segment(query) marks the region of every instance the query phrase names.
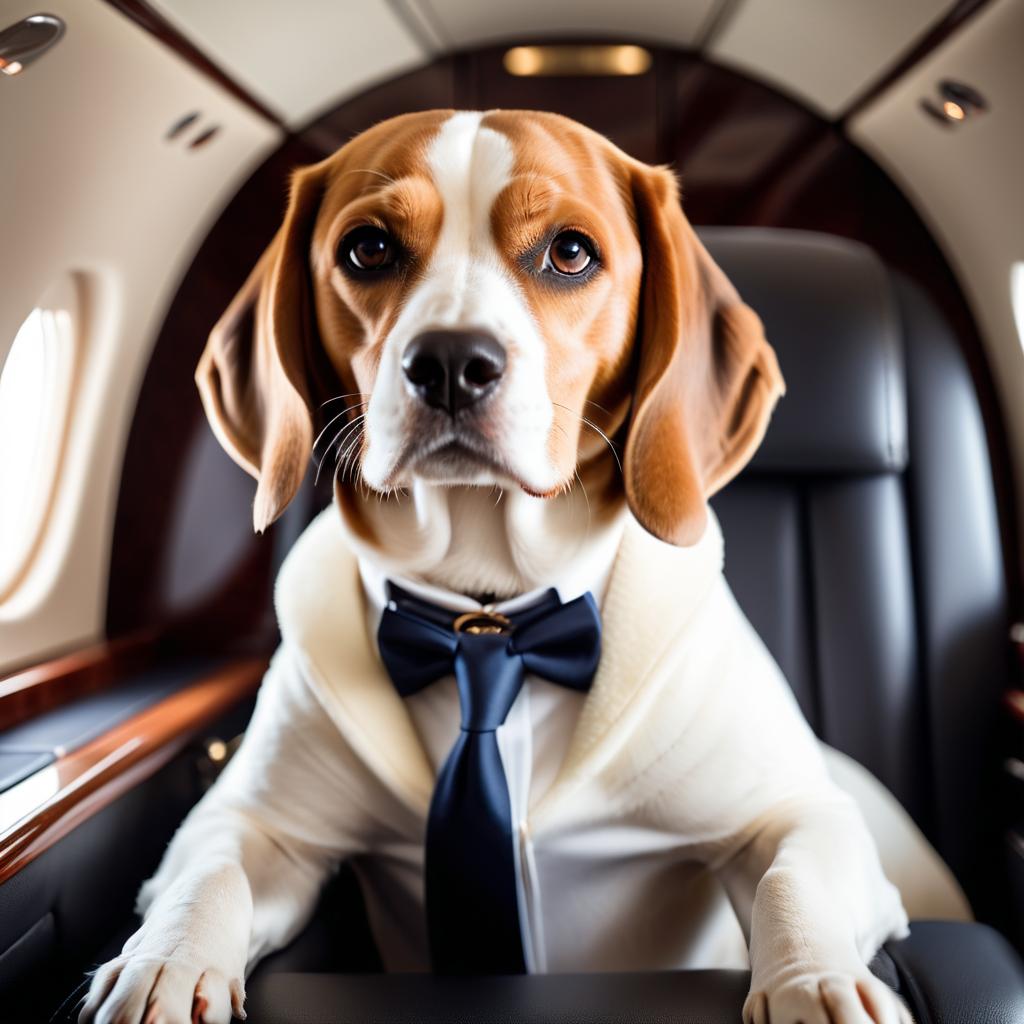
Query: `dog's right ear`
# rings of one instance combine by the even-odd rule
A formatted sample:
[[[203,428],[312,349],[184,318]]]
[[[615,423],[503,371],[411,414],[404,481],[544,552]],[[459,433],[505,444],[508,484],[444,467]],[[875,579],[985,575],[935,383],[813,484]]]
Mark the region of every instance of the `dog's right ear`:
[[[785,388],[774,351],[766,340],[760,319],[743,301],[702,244],[681,210],[676,179],[667,169],[633,164],[632,191],[637,227],[644,252],[636,383],[623,463],[626,498],[637,521],[659,539],[682,547],[697,542],[705,528],[707,499],[742,469],[761,442],[774,406]]]
[[[319,344],[309,268],[312,231],[323,193],[325,174],[321,164],[297,170],[292,177],[289,202],[283,224],[243,286],[211,332],[196,371],[196,380],[210,426],[227,453],[258,481],[253,512],[254,528],[261,532],[279,517],[299,489],[310,461],[313,438],[311,376]]]

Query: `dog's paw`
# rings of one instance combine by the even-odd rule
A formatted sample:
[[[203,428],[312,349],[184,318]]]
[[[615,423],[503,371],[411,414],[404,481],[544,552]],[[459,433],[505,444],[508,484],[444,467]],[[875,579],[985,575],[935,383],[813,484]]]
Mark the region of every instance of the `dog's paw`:
[[[230,978],[219,969],[167,958],[154,958],[127,953],[121,955],[100,968],[93,977],[88,996],[79,1016],[79,1024],[230,1024],[233,1015],[244,1019],[244,984],[240,977]]]
[[[899,997],[887,986],[869,973],[855,975],[835,972],[806,972],[774,985],[754,986],[746,999],[742,1014],[744,1024],[914,1024],[911,1014]]]
[[[244,1019],[244,983],[251,915],[251,897],[245,875],[236,863],[208,866],[202,873],[183,877],[154,903],[141,927],[127,940],[120,955],[95,971],[78,1024],[229,1024],[234,1014]]]

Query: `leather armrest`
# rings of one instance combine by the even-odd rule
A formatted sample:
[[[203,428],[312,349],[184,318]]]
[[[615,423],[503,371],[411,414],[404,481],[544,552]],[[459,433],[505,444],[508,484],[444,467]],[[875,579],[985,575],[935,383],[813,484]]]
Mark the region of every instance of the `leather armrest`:
[[[1000,934],[986,925],[939,921],[914,921],[908,939],[887,944],[885,948],[895,965],[899,980],[899,989],[914,1013],[918,1024],[1021,1024],[1024,1020],[1024,965],[1016,952]]]

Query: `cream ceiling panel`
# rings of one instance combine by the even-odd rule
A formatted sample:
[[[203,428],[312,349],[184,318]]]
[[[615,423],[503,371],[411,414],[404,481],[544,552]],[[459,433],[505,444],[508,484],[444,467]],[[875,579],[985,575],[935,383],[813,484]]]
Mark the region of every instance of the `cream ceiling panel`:
[[[714,35],[707,55],[761,79],[799,98],[828,117],[838,115],[880,75],[886,71],[927,29],[953,6],[952,0],[743,0]]]
[[[485,42],[537,39],[563,35],[577,37],[599,36],[656,41],[669,46],[693,46],[719,6],[719,0],[651,0],[641,3],[630,0],[520,0],[498,3],[481,0],[410,0],[436,27],[439,35],[448,46],[457,48]]]
[[[428,55],[386,0],[150,0],[158,10],[212,60],[291,127],[301,127],[320,111],[355,93],[422,63]]]
[[[255,165],[278,142],[281,133],[101,0],[47,0],[45,10],[66,20],[66,34],[54,49],[14,77],[0,76],[0,127],[6,155],[0,167],[0,218],[5,239],[0,255],[0,364],[23,321],[53,282],[73,273],[82,290],[75,336],[77,358],[63,463],[41,545],[22,584],[0,607],[0,669],[100,638],[104,627],[109,551],[123,456],[142,376],[174,290],[215,217]],[[9,24],[40,9],[38,0],[3,0],[0,23]],[[199,112],[196,121],[172,141],[166,138],[169,127],[189,112]],[[189,142],[214,125],[220,129],[202,148],[190,149]],[[0,500],[17,499],[1,487]]]
[[[1024,354],[1011,299],[1011,266],[1024,258],[1024,206],[1021,183],[1024,164],[1024,63],[1021,59],[1024,36],[1024,0],[996,0],[907,74],[851,123],[851,136],[894,177],[928,223],[963,285],[986,344],[1010,432],[1019,485],[1024,482]],[[970,116],[957,126],[945,127],[920,110],[921,98],[935,98],[937,84],[945,78],[963,82],[977,89],[991,106],[986,113]]]

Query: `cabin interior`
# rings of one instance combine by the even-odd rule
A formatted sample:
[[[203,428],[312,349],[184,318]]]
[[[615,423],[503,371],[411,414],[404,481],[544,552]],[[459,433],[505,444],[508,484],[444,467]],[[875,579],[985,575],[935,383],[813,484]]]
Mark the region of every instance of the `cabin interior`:
[[[280,225],[292,169],[321,160],[365,128],[395,114],[436,108],[552,110],[581,120],[639,159],[678,171],[687,215],[745,298],[761,313],[790,387],[754,463],[712,501],[727,539],[726,576],[820,737],[866,766],[894,793],[955,874],[994,946],[974,947],[939,927],[931,939],[947,973],[975,972],[984,993],[1001,992],[1003,1010],[977,1020],[1024,1020],[1024,896],[1024,697],[1021,692],[1024,441],[1024,0],[520,0],[512,5],[450,0],[204,2],[195,0],[4,0],[0,5],[0,224],[0,992],[8,1021],[65,1020],[84,972],[117,951],[132,927],[134,898],[176,827],[238,744],[277,635],[272,596],[276,570],[307,522],[331,500],[331,481],[310,471],[297,502],[262,536],[252,532],[253,481],[224,454],[205,419],[192,376],[209,332]],[[380,968],[352,874],[342,870],[295,949],[278,955],[276,971],[371,976]],[[371,985],[358,991],[359,1019],[426,1019],[421,988],[405,1001]],[[596,988],[615,1007],[643,1006],[656,987]]]

